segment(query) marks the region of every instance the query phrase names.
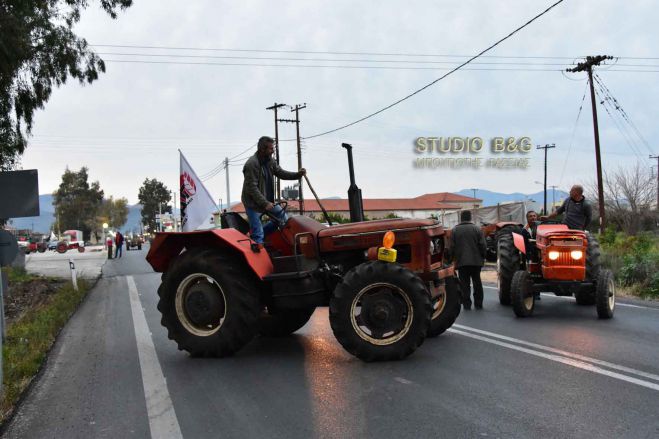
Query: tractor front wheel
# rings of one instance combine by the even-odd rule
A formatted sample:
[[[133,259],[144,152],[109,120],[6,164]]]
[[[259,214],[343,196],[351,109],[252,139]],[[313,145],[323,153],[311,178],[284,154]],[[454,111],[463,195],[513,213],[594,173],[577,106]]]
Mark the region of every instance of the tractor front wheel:
[[[598,317],[601,319],[609,319],[613,317],[615,305],[615,289],[613,273],[607,269],[601,269],[598,274],[596,290],[596,305]]]
[[[524,270],[519,270],[513,276],[511,288],[511,294],[513,309],[517,317],[528,317],[532,315],[534,310],[535,301],[530,274]]]
[[[441,334],[451,327],[459,315],[461,310],[461,294],[458,280],[454,277],[449,277],[445,279],[445,290],[440,297],[433,302],[433,313],[430,328],[428,332],[428,337],[435,337]]]
[[[403,359],[416,350],[423,342],[429,330],[433,311],[430,293],[420,278],[412,272],[399,264],[379,261],[371,261],[360,264],[349,271],[335,289],[330,301],[330,323],[336,338],[346,351],[365,361],[382,361]]]
[[[295,332],[304,326],[309,320],[316,307],[310,307],[308,308],[290,310],[272,311],[266,307],[262,312],[258,324],[260,335],[266,337],[282,337],[287,336]]]
[[[163,274],[163,281],[158,291],[159,297],[158,309],[162,315],[161,324],[168,329],[168,337],[177,342],[179,349],[185,350],[194,356],[214,356],[221,357],[231,355],[250,342],[257,332],[260,308],[258,281],[245,264],[229,254],[213,249],[187,250],[175,260],[167,273]]]

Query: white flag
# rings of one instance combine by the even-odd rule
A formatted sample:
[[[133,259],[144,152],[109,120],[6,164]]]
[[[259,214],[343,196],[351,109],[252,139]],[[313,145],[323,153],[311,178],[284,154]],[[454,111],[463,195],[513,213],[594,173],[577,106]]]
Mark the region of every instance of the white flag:
[[[210,219],[212,215],[218,208],[210,194],[189,164],[180,150],[180,189],[181,217],[182,231],[187,232],[196,230],[200,228],[208,228],[210,225]]]

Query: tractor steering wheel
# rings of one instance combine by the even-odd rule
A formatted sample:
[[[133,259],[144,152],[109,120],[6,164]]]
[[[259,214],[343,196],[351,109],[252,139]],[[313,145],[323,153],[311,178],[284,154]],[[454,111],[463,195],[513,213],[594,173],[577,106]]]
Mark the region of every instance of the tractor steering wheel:
[[[269,217],[270,219],[271,220],[278,224],[278,228],[283,226],[275,215],[269,211],[265,210],[261,215],[260,218],[261,222],[265,216]],[[280,200],[273,203],[273,207],[279,205],[282,209],[283,213],[286,213],[286,210],[288,206],[287,202],[282,200]]]

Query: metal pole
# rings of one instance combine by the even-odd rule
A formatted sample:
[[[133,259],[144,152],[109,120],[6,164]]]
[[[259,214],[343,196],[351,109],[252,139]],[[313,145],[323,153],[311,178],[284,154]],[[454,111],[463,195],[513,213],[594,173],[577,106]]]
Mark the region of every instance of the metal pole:
[[[588,71],[592,108],[594,131],[595,148],[596,156],[596,163],[598,187],[598,197],[600,221],[600,233],[604,232],[606,227],[605,212],[605,204],[603,187],[602,168],[601,163],[600,144],[595,96],[592,73],[592,66],[588,66]]]
[[[656,156],[650,155],[649,158],[652,159],[657,159],[657,204],[656,209],[659,210],[659,155],[654,155]]]
[[[280,163],[280,156],[278,140],[278,119],[277,114],[278,108],[284,107],[286,104],[278,104],[275,102],[273,106],[265,108],[268,110],[274,110],[275,132],[275,146],[276,160],[279,165]],[[280,179],[276,176],[276,193],[275,200],[281,197]]]
[[[230,208],[231,203],[230,198],[230,192],[229,171],[229,161],[228,157],[226,158],[225,159],[225,170],[226,178],[227,198],[227,206]]]
[[[162,232],[162,203],[159,202],[159,213],[158,228],[159,232]]]
[[[178,231],[178,227],[177,223],[178,223],[175,211],[176,211],[176,205],[177,207],[176,200],[176,194],[178,194],[174,191],[170,191],[170,194],[173,194],[172,199],[173,197],[173,204],[174,206],[172,214],[174,222],[174,232],[176,232]]]
[[[298,170],[302,168],[301,140],[300,135],[300,131],[299,127],[300,125],[299,114],[299,110],[305,108],[306,104],[302,105],[304,106],[296,105],[294,109],[295,115],[296,130],[297,146]],[[298,196],[300,215],[304,215],[304,204],[303,189],[302,178],[298,179],[299,185],[299,198]]]

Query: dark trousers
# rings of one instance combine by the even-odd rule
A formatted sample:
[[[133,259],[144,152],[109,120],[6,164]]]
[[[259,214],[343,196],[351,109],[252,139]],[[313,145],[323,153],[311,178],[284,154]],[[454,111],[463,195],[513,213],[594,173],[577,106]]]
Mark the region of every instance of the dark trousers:
[[[482,266],[463,266],[458,268],[458,275],[461,283],[462,291],[462,299],[464,307],[470,307],[472,302],[471,299],[471,295],[470,280],[473,285],[474,292],[473,293],[475,306],[482,306],[483,300],[483,288],[480,276]]]

